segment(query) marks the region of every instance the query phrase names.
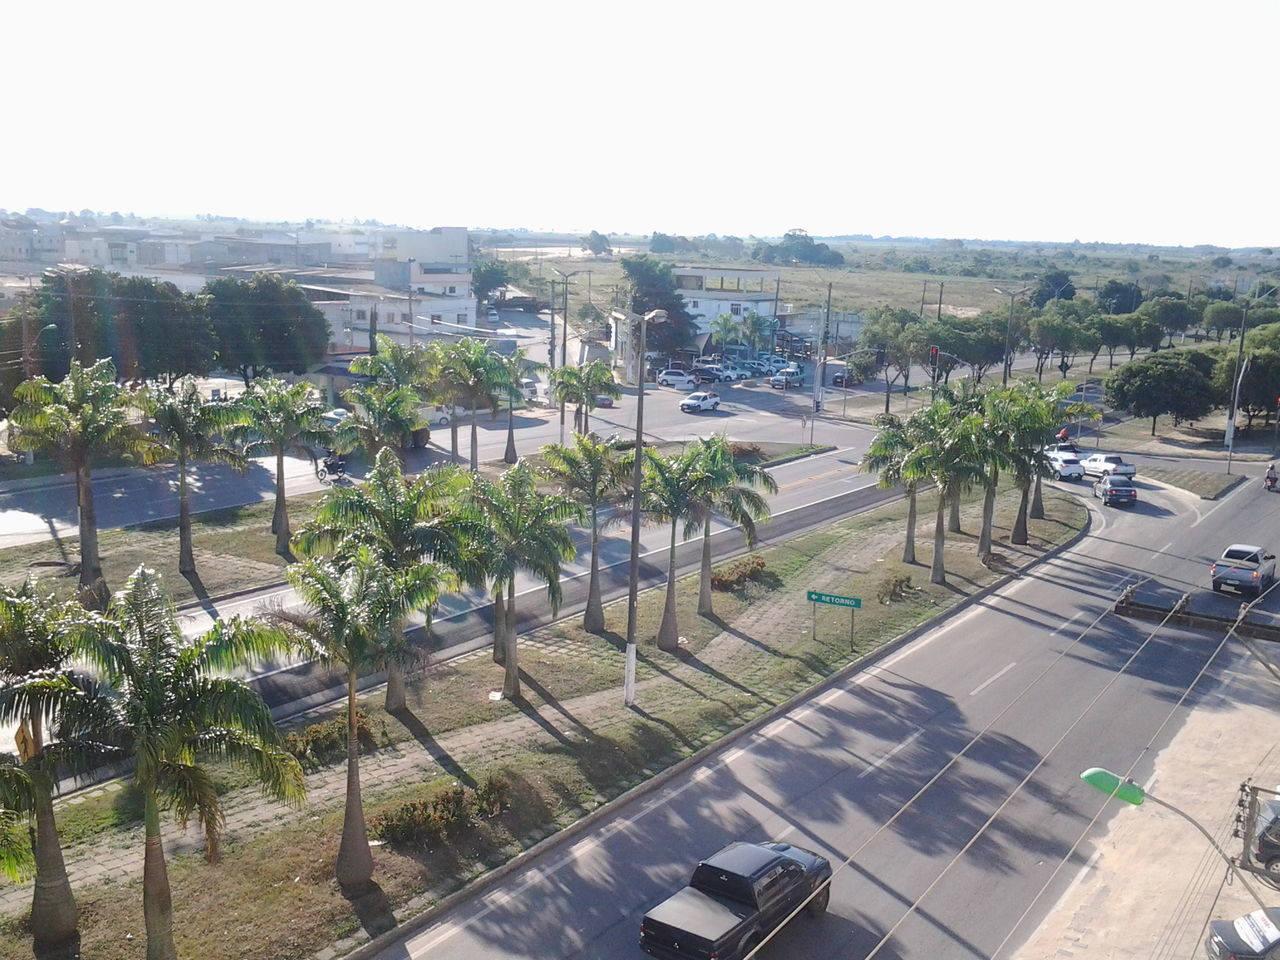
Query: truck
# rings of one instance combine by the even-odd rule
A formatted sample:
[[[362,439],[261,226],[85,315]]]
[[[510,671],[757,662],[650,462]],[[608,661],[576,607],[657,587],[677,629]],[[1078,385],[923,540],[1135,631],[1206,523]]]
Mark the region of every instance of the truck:
[[[1211,566],[1211,581],[1213,590],[1219,593],[1225,586],[1239,591],[1242,595],[1258,597],[1266,587],[1275,582],[1276,574],[1276,557],[1260,546],[1236,543],[1225,548],[1221,558]]]
[[[827,858],[791,844],[769,841],[756,843],[734,842],[696,866],[688,885],[644,914],[640,930],[640,947],[646,954],[668,960],[742,960],[801,907],[813,919],[825,913],[829,898],[832,869]]]

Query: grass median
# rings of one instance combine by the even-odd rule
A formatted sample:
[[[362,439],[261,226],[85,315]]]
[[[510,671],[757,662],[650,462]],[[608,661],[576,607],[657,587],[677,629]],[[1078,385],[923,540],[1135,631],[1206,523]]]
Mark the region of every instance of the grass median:
[[[717,592],[715,618],[697,616],[697,576],[686,577],[677,584],[682,647],[672,656],[641,642],[638,670],[638,710],[621,707],[625,603],[608,606],[605,635],[587,635],[576,620],[548,625],[520,642],[526,702],[491,701],[488,692],[501,687],[501,671],[485,650],[430,668],[410,685],[408,713],[384,714],[379,692],[362,698],[382,744],[362,761],[368,817],[454,783],[475,783],[494,773],[508,785],[503,811],[433,849],[376,848],[377,880],[401,920],[593,809],[916,625],[955,605],[1011,569],[1074,535],[1084,521],[1085,507],[1071,494],[1047,489],[1045,521],[1031,521],[1031,545],[1017,548],[1006,543],[1016,499],[1008,490],[998,500],[996,562],[991,570],[976,561],[977,502],[965,505],[965,533],[948,535],[948,587],[927,583],[932,540],[928,522],[918,529],[918,565],[904,565],[900,558],[905,506],[899,502],[757,551],[764,564],[727,591]],[[359,922],[333,882],[332,869],[342,818],[342,767],[337,765],[308,776],[310,806],[299,814],[234,789],[226,795],[229,832],[222,862],[210,867],[196,854],[176,857],[171,868],[179,953],[208,959],[305,957],[359,930]],[[68,850],[71,876],[81,902],[85,955],[113,960],[136,956],[142,932],[139,870],[94,888],[77,881],[77,867],[107,849],[141,850],[139,831],[129,812],[128,790],[118,789],[59,809],[60,824],[81,842]],[[848,610],[821,606],[813,624],[807,588],[863,597],[851,644]],[[651,589],[639,601],[639,636],[651,639],[661,616],[663,592]],[[0,960],[29,956],[25,937],[0,937]],[[22,920],[9,920],[6,933],[23,934]]]

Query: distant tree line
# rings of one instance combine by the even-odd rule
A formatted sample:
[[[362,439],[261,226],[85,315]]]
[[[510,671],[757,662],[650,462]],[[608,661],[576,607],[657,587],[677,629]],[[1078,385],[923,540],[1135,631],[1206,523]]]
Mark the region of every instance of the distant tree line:
[[[235,373],[247,382],[268,373],[303,373],[323,357],[331,335],[327,319],[296,284],[263,272],[248,279],[220,278],[210,280],[199,293],[184,293],[170,282],[94,269],[47,273],[32,294],[12,310],[0,330],[0,408],[12,408],[14,387],[30,374],[58,382],[66,376],[73,358],[86,367],[105,357],[112,360],[121,379],[131,381],[166,379],[170,384],[183,375],[204,376],[217,369]]]

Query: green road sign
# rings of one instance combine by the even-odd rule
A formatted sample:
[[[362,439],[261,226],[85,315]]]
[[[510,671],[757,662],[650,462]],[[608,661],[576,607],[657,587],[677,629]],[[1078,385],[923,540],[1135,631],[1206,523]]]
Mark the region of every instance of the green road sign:
[[[862,603],[861,598],[827,594],[815,591],[808,591],[807,596],[808,601],[818,603],[849,607],[856,609],[860,609]]]

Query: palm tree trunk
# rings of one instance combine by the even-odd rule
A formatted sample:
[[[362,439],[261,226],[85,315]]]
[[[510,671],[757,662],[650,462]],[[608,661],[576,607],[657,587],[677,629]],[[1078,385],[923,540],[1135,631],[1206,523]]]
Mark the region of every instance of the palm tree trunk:
[[[470,470],[473,474],[478,471],[478,428],[477,424],[478,412],[477,405],[473,402],[471,406],[470,437]]]
[[[192,538],[190,509],[186,471],[186,458],[184,453],[180,451],[178,459],[179,509],[179,531],[180,537],[179,572],[185,574],[195,574],[195,567]]]
[[[945,524],[948,495],[940,490],[939,495],[935,521],[934,542],[934,550],[931,567],[930,579],[931,583],[946,585],[945,564],[945,540],[946,528]]]
[[[347,764],[346,795],[342,835],[335,865],[335,876],[345,897],[352,899],[367,892],[373,873],[373,861],[368,839],[362,803],[357,730],[357,671],[349,666],[347,681]]]
[[[286,557],[289,553],[290,532],[286,497],[283,448],[277,452],[276,499],[273,520],[272,529],[276,536],[276,552]]]
[[[78,908],[69,882],[56,825],[51,794],[52,785],[43,774],[37,774],[35,797],[35,827],[34,850],[36,870],[30,920],[34,938],[34,954],[37,960],[69,960],[79,956],[80,938],[78,927]]]
[[[908,511],[906,532],[902,562],[910,564],[916,564],[915,539],[917,520],[917,488],[915,483],[908,483],[907,488]]]
[[[451,452],[451,462],[455,464],[459,463],[459,442],[458,433],[457,410],[456,405],[450,405],[450,412]]]
[[[405,709],[407,701],[404,670],[400,664],[393,662],[387,664],[387,684],[384,702],[384,709],[388,712],[397,712]],[[395,624],[394,628],[402,637],[405,627],[403,620]],[[431,622],[431,611],[427,610],[426,628],[429,634]]]
[[[145,829],[143,892],[143,910],[147,939],[146,960],[176,960],[177,955],[172,926],[172,899],[160,829],[159,807],[153,786],[147,786],[144,811]]]
[[[591,633],[602,633],[605,625],[599,579],[599,539],[598,504],[591,504],[591,551],[588,599],[583,624],[584,629]]]
[[[584,435],[589,434],[589,409],[584,406],[580,406],[579,411],[581,415],[581,426],[578,432]]]
[[[506,447],[504,454],[504,462],[508,464],[513,464],[517,462],[518,458],[515,441],[514,432],[514,400],[509,398],[508,433]]]
[[[1019,482],[1020,492],[1020,503],[1011,535],[1011,542],[1020,545],[1028,544],[1027,516],[1030,487],[1030,482]]]
[[[80,549],[80,566],[79,583],[82,601],[86,607],[99,610],[105,609],[108,596],[106,586],[102,576],[95,508],[90,466],[86,463],[78,468],[76,474],[77,484]]]
[[[677,535],[677,523],[674,519],[672,522],[668,569],[668,578],[663,615],[656,640],[658,649],[673,653],[678,647],[678,629],[676,603],[676,564],[675,555]]]
[[[982,514],[982,526],[979,539],[978,554],[981,561],[985,564],[989,564],[993,555],[992,545],[994,512],[994,507],[997,485],[997,481],[993,480],[985,486]]]
[[[1034,481],[1034,490],[1029,513],[1030,518],[1035,519],[1045,519],[1045,514],[1042,493],[1041,476],[1037,474]]]
[[[504,664],[506,659],[505,633],[506,625],[504,587],[500,584],[495,588],[493,623],[493,661],[497,664]]]
[[[711,561],[710,518],[704,519],[704,527],[702,541],[702,552],[700,568],[700,580],[698,610],[699,615],[709,617],[714,615],[712,590],[711,589],[712,565]]]
[[[959,487],[949,497],[949,513],[948,532],[961,533],[960,508],[961,493]]]
[[[516,635],[516,608],[514,575],[509,579],[506,609],[506,627],[504,631],[504,637],[506,648],[506,659],[503,692],[503,697],[508,700],[520,700],[522,696],[519,674]]]

